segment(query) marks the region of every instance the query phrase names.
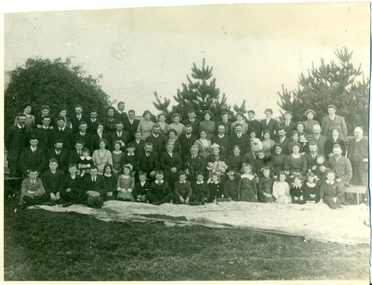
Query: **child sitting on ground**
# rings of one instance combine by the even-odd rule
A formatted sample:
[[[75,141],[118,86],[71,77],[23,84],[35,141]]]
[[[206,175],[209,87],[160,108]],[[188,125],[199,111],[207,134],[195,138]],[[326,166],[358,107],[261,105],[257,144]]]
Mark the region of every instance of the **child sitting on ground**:
[[[146,202],[146,194],[150,186],[150,184],[147,180],[147,173],[143,172],[139,172],[139,182],[136,183],[134,187],[134,189],[132,193],[134,198],[137,202]]]
[[[258,201],[261,202],[266,203],[270,203],[274,202],[274,199],[272,194],[272,190],[274,181],[271,177],[271,172],[270,167],[267,166],[263,168],[263,177],[260,178],[258,185]]]
[[[302,175],[298,173],[294,175],[294,181],[291,186],[290,193],[290,194],[292,198],[292,203],[297,204],[305,204],[306,202],[303,190],[302,177]]]
[[[320,190],[320,202],[324,202],[326,204],[332,209],[341,208],[342,196],[343,193],[338,185],[335,181],[335,172],[330,170],[327,174],[325,182],[321,185]]]
[[[238,184],[238,197],[239,201],[256,202],[257,202],[257,191],[255,175],[253,174],[252,167],[248,164],[243,164],[243,174],[242,174]]]
[[[146,198],[151,203],[154,205],[159,205],[165,203],[169,203],[173,196],[171,189],[168,183],[169,182],[164,181],[164,172],[161,170],[157,170],[155,176],[155,181],[151,183],[149,190],[147,191]]]
[[[43,186],[42,181],[38,176],[39,172],[35,169],[29,169],[27,172],[28,176],[29,177],[24,180],[23,180],[21,188],[21,195],[19,205],[21,205],[23,209],[24,208],[30,206],[30,205],[41,204],[44,202],[47,202],[50,198],[50,194],[46,193]]]
[[[278,181],[275,181],[273,185],[273,195],[275,199],[275,202],[281,204],[286,204],[291,203],[291,199],[289,187],[288,183],[286,181],[286,174],[284,171],[280,171],[278,177]]]
[[[234,170],[230,170],[227,174],[228,178],[225,182],[224,185],[224,194],[226,198],[231,199],[234,201],[238,201],[238,188],[239,178],[236,177],[236,173]]]
[[[173,202],[176,204],[189,204],[190,200],[192,196],[192,190],[190,181],[186,181],[186,174],[182,171],[180,171],[178,175],[179,176],[179,180],[175,182],[174,191],[174,195]]]
[[[78,164],[78,168],[80,172],[80,176],[83,177],[87,172],[89,175],[89,171],[94,164],[91,156],[90,155],[89,149],[85,148],[83,148],[82,151],[82,156],[80,156],[80,159]]]
[[[307,177],[307,181],[304,183],[303,188],[304,193],[306,202],[309,203],[318,203],[320,199],[320,183],[316,178],[315,174],[311,172],[308,172],[306,176]]]
[[[118,191],[117,195],[117,199],[123,201],[134,201],[134,198],[132,194],[132,190],[134,189],[134,178],[131,174],[131,170],[129,166],[124,166],[123,169],[123,174],[120,175],[117,182],[117,191]]]
[[[196,196],[196,201],[202,205],[203,205],[209,200],[210,194],[209,188],[207,183],[205,182],[204,181],[204,175],[202,172],[198,172],[196,176],[195,191]]]
[[[219,175],[216,173],[211,173],[211,180],[208,184],[208,189],[209,187],[210,194],[209,198],[207,202],[210,203],[211,203],[220,198],[222,198],[222,194],[223,190],[222,186],[220,183],[219,179]]]

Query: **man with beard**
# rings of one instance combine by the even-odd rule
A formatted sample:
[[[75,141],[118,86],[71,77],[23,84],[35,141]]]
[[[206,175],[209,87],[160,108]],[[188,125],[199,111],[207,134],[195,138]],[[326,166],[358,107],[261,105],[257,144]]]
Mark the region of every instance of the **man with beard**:
[[[184,160],[186,156],[190,154],[190,149],[197,139],[197,137],[194,133],[193,135],[193,129],[191,125],[186,125],[185,128],[185,133],[181,134],[178,138],[179,143],[180,142],[182,150],[182,160]]]
[[[150,142],[146,142],[144,149],[144,151],[141,156],[139,165],[140,171],[144,172],[148,174],[148,180],[150,181],[154,181],[155,177],[156,171],[160,169],[160,166],[158,154],[154,151],[153,150],[153,144]]]
[[[69,152],[65,149],[63,147],[63,142],[60,138],[60,140],[56,140],[54,144],[54,148],[49,150],[47,154],[47,161],[49,161],[52,159],[57,159],[58,169],[65,173],[67,173],[68,169]]]
[[[218,144],[220,147],[220,153],[222,156],[226,156],[229,150],[229,136],[226,134],[225,127],[223,124],[219,124],[221,125],[218,125],[217,130],[218,134],[212,137],[211,141],[212,145],[214,144]]]
[[[283,154],[287,155],[289,154],[288,150],[288,146],[290,141],[288,137],[286,136],[286,132],[285,128],[281,126],[281,127],[278,128],[278,137],[277,144],[281,147],[282,151]]]
[[[327,140],[327,137],[321,134],[322,129],[321,128],[319,124],[315,124],[313,127],[313,135],[309,136],[308,141],[309,139],[309,143],[314,142],[317,144],[318,149],[318,153],[324,155],[324,150],[325,144]]]
[[[154,124],[151,135],[150,136],[146,138],[146,142],[151,142],[153,146],[153,150],[158,154],[161,154],[165,149],[165,145],[166,139],[162,134],[161,136],[161,132],[159,124]]]

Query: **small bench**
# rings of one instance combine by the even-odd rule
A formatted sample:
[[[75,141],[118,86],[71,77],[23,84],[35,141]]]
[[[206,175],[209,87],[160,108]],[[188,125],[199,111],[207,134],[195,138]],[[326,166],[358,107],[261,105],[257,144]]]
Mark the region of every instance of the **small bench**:
[[[352,186],[345,187],[345,193],[356,193],[357,195],[357,204],[359,204],[359,194],[368,194],[368,188],[367,186],[363,186],[351,185]]]

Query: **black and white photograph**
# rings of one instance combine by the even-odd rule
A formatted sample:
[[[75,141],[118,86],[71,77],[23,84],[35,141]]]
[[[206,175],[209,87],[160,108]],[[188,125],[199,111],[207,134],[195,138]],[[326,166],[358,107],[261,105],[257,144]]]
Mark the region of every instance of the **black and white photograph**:
[[[3,281],[66,281],[72,284],[83,281],[120,282],[235,281],[300,284],[369,284],[371,249],[369,170],[369,134],[371,43],[371,10],[369,2],[317,2],[271,3],[156,1],[152,2],[116,1],[116,5],[87,3],[63,7],[16,1],[25,4],[9,8],[2,13],[3,23],[3,133],[1,174],[3,178]]]

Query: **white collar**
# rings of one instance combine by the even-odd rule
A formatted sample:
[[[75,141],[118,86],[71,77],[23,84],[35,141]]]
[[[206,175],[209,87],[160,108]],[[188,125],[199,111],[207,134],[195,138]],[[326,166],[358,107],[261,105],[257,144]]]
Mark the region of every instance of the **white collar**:
[[[198,182],[200,181],[196,181],[196,183],[200,185],[200,184],[204,184],[204,181]]]
[[[60,130],[64,131],[65,130],[65,126],[62,128],[58,127],[59,131],[62,131]]]
[[[224,134],[220,135],[222,134],[218,134],[219,139],[220,138],[222,138],[226,135]]]
[[[30,146],[30,147],[32,151],[36,151],[37,150],[37,146],[35,147]]]
[[[161,180],[160,182],[157,180],[155,180],[155,183],[159,185],[162,185],[164,182],[164,180]]]
[[[84,136],[88,133],[84,132],[86,133],[82,133],[80,130],[79,133],[81,136]]]
[[[362,140],[363,138],[362,136],[361,138],[357,140],[355,137],[355,141],[358,142]]]
[[[116,111],[120,114],[123,114],[124,112],[125,111],[118,110]]]
[[[42,128],[45,129],[49,129],[49,125],[48,127],[45,127],[43,124]]]
[[[143,187],[145,185],[146,181],[142,182],[140,181],[141,186]]]
[[[53,171],[49,171],[53,174],[54,174],[58,171],[56,169],[53,173]]]
[[[333,120],[335,119],[336,114],[335,114],[332,116],[329,115],[330,119]]]
[[[334,181],[331,183],[327,178],[326,182],[327,184],[332,185],[336,182]]]
[[[134,156],[134,153],[129,154],[131,153],[127,153],[127,156]]]
[[[152,133],[152,135],[156,138],[160,137],[159,136],[159,134],[155,135],[155,133]]]
[[[19,129],[23,129],[25,127],[20,126],[22,125],[17,124],[17,126]]]
[[[182,181],[179,181],[180,184],[186,184],[186,180]]]
[[[85,156],[80,156],[81,161],[82,160],[86,160],[84,159],[89,160],[92,158],[90,156],[84,157]]]

